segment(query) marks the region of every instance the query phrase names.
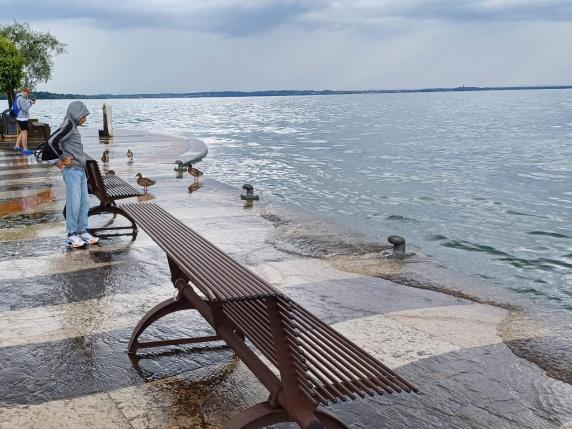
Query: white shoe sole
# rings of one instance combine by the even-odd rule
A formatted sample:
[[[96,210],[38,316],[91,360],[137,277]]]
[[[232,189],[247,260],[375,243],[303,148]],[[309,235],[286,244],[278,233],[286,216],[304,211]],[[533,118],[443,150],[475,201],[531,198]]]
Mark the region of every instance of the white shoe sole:
[[[79,248],[83,247],[88,243],[84,242],[82,243],[84,244],[80,244],[66,243],[66,246],[69,248]]]

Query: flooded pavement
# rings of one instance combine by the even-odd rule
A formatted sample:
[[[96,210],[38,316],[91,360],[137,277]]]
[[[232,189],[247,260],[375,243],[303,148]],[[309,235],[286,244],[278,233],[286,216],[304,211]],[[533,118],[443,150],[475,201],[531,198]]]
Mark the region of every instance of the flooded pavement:
[[[326,230],[316,229],[312,240],[291,224],[286,237],[279,233],[283,220],[264,198],[245,209],[239,190],[209,179],[209,171],[191,194],[187,189],[193,179],[187,174],[178,180],[173,170],[175,159],[185,160],[198,144],[173,137],[119,130],[113,140],[99,140],[93,129],[84,131],[87,151],[97,160],[107,148],[111,161],[103,165],[135,186],[137,172],[158,181],[141,200],[153,200],[201,234],[417,385],[421,393],[388,395],[332,405],[331,409],[352,428],[558,428],[572,420],[572,386],[549,376],[539,366],[515,355],[505,342],[540,340],[552,334],[536,328],[505,333],[514,316],[510,309],[426,288],[405,286],[400,262],[389,263],[379,255],[384,246],[360,245],[342,239],[339,255],[326,257]],[[132,329],[141,317],[156,304],[174,294],[164,254],[142,231],[135,242],[117,239],[83,250],[69,251],[64,247],[63,186],[57,171],[5,151],[0,151],[0,428],[220,428],[242,409],[266,399],[267,391],[222,342],[199,347],[184,346],[145,350],[132,359],[125,352]],[[145,332],[145,339],[210,335],[210,327],[193,312],[172,314]],[[448,287],[458,279],[442,273],[432,279]],[[127,164],[126,149],[134,150],[134,163]],[[313,257],[300,255],[299,249],[302,242]],[[426,273],[420,263],[415,269]]]

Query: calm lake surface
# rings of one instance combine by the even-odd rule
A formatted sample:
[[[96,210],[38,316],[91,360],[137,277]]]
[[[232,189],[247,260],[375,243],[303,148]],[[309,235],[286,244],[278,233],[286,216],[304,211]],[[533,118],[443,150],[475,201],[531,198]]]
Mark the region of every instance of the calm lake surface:
[[[401,234],[416,251],[429,255],[445,265],[524,295],[537,302],[572,311],[572,90],[549,90],[545,91],[518,91],[238,98],[111,100],[115,127],[147,129],[151,131],[194,136],[209,144],[209,155],[200,166],[208,176],[236,186],[251,182],[264,194],[350,227],[384,244],[389,233]],[[33,116],[54,126],[60,124],[69,100],[40,101],[33,108]],[[100,127],[102,100],[86,100],[92,114],[89,127]]]

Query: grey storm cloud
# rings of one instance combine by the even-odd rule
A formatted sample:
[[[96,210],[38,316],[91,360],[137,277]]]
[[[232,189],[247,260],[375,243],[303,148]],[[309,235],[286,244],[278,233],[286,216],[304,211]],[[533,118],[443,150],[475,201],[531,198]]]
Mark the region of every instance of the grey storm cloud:
[[[113,29],[157,27],[216,33],[232,36],[237,36],[260,33],[285,24],[307,13],[311,8],[307,2],[288,0],[244,0],[240,1],[222,0],[200,1],[174,0],[128,0],[120,2],[105,0],[96,1],[92,0],[43,0],[29,8],[22,8],[20,4],[11,0],[0,0],[1,14],[20,20],[47,20],[78,19],[91,21],[98,26]]]
[[[33,20],[74,19],[89,20],[98,26],[113,29],[156,27],[206,32],[240,37],[258,33],[263,33],[286,24],[299,24],[308,29],[330,28],[356,30],[389,23],[431,20],[450,21],[559,21],[572,20],[572,2],[568,0],[313,0],[211,0],[207,1],[169,0],[126,0],[121,2],[105,0],[44,0],[37,2],[31,7],[22,7],[22,3],[12,0],[0,0],[1,19]]]

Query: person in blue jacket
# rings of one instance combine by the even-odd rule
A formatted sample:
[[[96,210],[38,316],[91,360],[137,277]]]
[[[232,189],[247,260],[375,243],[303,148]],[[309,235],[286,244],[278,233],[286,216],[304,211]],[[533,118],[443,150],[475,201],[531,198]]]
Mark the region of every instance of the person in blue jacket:
[[[23,87],[16,97],[13,103],[17,103],[18,113],[16,118],[18,125],[19,131],[14,149],[21,152],[26,155],[30,155],[34,153],[27,149],[27,142],[29,126],[29,110],[32,105],[35,104],[35,100],[29,100],[28,98],[30,91],[28,87]]]

